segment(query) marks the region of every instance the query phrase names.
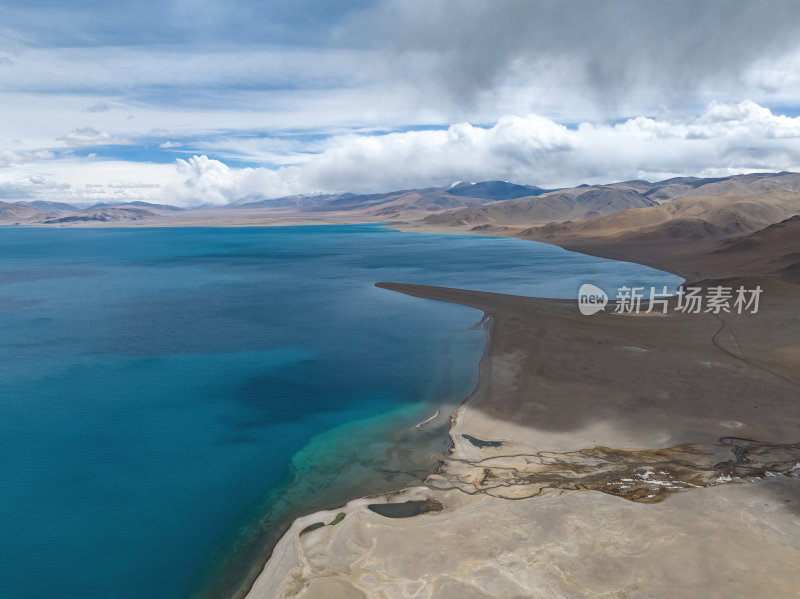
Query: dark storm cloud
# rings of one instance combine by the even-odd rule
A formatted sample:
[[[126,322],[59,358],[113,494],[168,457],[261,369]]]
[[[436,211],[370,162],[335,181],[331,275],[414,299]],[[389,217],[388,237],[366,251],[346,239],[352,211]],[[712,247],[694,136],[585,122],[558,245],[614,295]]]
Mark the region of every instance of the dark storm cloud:
[[[384,52],[400,75],[414,76],[418,81],[459,101],[473,101],[505,82],[541,84],[590,93],[601,103],[617,103],[632,93],[659,93],[674,97],[708,87],[727,93],[735,89],[745,69],[761,58],[778,58],[797,49],[800,38],[800,19],[796,0],[768,0],[760,2],[733,0],[646,2],[639,0],[602,1],[590,0],[548,1],[502,0],[495,2],[434,0],[423,2],[388,0],[353,17],[339,32],[339,43],[367,43]],[[432,77],[427,82],[419,79],[421,68]]]
[[[228,0],[121,0],[117,2],[33,0],[24,3],[0,0],[0,49],[11,55],[21,48],[126,48],[143,58],[171,53],[232,57],[225,74],[210,82],[201,78],[196,94],[244,89],[285,89],[323,80],[319,72],[309,76],[287,58],[294,76],[270,77],[249,58],[264,50],[286,52],[300,49],[331,54],[344,50],[352,51],[347,58],[337,59],[329,79],[351,88],[368,81],[374,88],[387,90],[392,97],[407,97],[406,106],[459,118],[498,118],[503,110],[474,110],[479,106],[505,106],[509,112],[540,111],[569,119],[568,110],[552,111],[554,105],[566,105],[585,118],[588,106],[597,106],[601,117],[614,118],[663,105],[678,109],[696,109],[712,100],[768,99],[783,91],[780,76],[770,84],[744,80],[750,67],[761,59],[774,60],[799,50],[800,28],[796,0],[722,0],[653,2],[637,0],[494,0],[349,0],[343,3],[326,0]],[[160,62],[152,68],[157,80],[135,87],[145,101],[165,85],[157,76],[164,68]],[[84,92],[102,91],[90,75],[69,81],[73,89],[85,80]],[[50,82],[24,81],[31,90],[62,82],[63,78],[51,77]],[[237,68],[238,56],[249,61],[244,69]]]

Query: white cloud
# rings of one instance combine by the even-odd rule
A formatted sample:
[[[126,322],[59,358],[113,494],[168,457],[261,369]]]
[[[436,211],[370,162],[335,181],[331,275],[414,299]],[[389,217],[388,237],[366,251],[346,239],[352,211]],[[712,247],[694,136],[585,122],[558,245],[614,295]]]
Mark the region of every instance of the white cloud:
[[[453,125],[446,130],[405,132],[385,135],[345,135],[330,139],[325,149],[299,165],[275,169],[231,169],[221,162],[202,156],[178,161],[178,170],[184,181],[172,192],[185,202],[222,204],[248,197],[274,197],[285,194],[324,191],[371,192],[405,188],[445,185],[452,180],[502,179],[551,187],[567,186],[585,182],[608,182],[633,178],[659,179],[679,175],[718,175],[761,170],[800,170],[800,119],[777,115],[751,101],[737,104],[712,103],[703,114],[695,117],[669,120],[640,117],[615,125],[584,123],[573,130],[537,115],[504,117],[488,129],[464,123]]]
[[[181,205],[222,204],[245,199],[260,199],[300,193],[348,191],[373,192],[416,187],[443,186],[455,180],[478,180],[497,179],[554,187],[642,178],[656,180],[681,175],[716,176],[754,171],[800,170],[800,119],[778,115],[751,101],[732,104],[712,103],[700,115],[685,117],[667,114],[660,118],[638,117],[616,124],[583,123],[571,128],[537,115],[501,117],[491,128],[459,123],[442,130],[423,130],[385,134],[344,134],[314,144],[318,151],[297,164],[275,168],[234,168],[203,155],[177,160],[173,165],[69,159],[48,161],[47,179],[71,183],[71,188],[61,191],[59,199],[78,201],[86,183],[101,184],[106,198],[141,199]],[[36,164],[15,167],[22,185]]]
[[[130,183],[122,181],[116,180],[112,180],[107,184],[106,188],[117,189],[156,189],[161,188],[161,184],[157,183]]]
[[[229,191],[234,184],[235,178],[231,169],[221,162],[209,159],[205,156],[195,156],[187,160],[180,159],[176,160],[178,173],[184,178],[183,185],[176,190],[178,197],[190,204],[225,204],[230,200]]]
[[[68,191],[71,186],[67,183],[50,180],[43,177],[35,176],[30,176],[25,179],[17,181],[11,180],[5,180],[0,176],[0,201],[32,200],[39,199],[45,194],[55,193],[58,194]]]
[[[264,168],[251,168],[233,169],[221,162],[204,156],[194,156],[188,160],[178,159],[176,163],[177,173],[181,179],[168,186],[162,200],[180,205],[221,205],[248,198],[257,199],[278,197],[295,193],[306,193],[314,190],[307,187],[295,176],[301,172],[298,167],[284,167],[278,170],[272,170]]]
[[[0,170],[0,194],[10,199],[39,199],[75,203],[103,201],[108,202],[122,202],[135,200],[158,201],[164,193],[164,187],[180,180],[173,165],[79,159],[74,157],[69,157],[15,166]]]
[[[131,145],[130,141],[123,138],[114,136],[103,130],[98,130],[92,127],[84,127],[73,130],[57,139],[71,146],[119,145]]]
[[[30,162],[40,160],[52,159],[55,155],[50,151],[46,150],[42,150],[30,152],[19,152],[8,150],[0,150],[0,168],[19,165]]]

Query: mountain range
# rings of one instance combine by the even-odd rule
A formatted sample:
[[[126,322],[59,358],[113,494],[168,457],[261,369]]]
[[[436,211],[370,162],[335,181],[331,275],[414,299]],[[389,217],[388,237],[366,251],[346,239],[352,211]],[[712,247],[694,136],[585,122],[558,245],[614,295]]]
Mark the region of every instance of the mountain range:
[[[0,202],[0,224],[75,226],[119,224],[156,225],[185,224],[277,224],[284,222],[389,222],[408,230],[432,230],[518,236],[583,250],[596,246],[592,251],[612,257],[638,261],[656,246],[678,254],[682,243],[705,243],[710,251],[722,250],[719,244],[760,231],[800,214],[800,174],[784,172],[747,174],[716,178],[679,177],[657,182],[634,180],[602,185],[588,185],[552,190],[500,181],[472,183],[458,182],[446,187],[404,190],[375,194],[350,193],[290,196],[241,202],[223,207],[188,209],[139,201],[122,204],[99,204],[86,208],[58,202]]]

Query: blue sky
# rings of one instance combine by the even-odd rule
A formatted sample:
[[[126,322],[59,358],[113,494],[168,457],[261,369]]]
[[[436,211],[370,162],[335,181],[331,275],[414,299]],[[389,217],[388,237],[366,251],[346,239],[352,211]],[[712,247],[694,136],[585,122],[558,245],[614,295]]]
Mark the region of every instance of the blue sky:
[[[793,2],[770,0],[758,4],[739,1],[644,3],[632,0],[501,1],[386,0],[334,2],[320,0],[219,2],[171,0],[136,2],[56,1],[0,2],[0,193],[6,199],[52,199],[77,202],[147,200],[183,204],[226,203],[240,198],[334,191],[376,191],[447,184],[453,180],[503,179],[546,186],[690,174],[709,175],[758,170],[800,170],[800,23]]]

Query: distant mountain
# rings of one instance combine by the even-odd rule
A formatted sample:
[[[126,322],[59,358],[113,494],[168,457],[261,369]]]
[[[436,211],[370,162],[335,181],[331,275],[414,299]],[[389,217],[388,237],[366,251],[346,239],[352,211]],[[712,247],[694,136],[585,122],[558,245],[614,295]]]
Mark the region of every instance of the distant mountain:
[[[627,234],[645,235],[656,234],[672,238],[695,238],[728,237],[754,232],[800,212],[800,194],[786,191],[778,191],[770,194],[749,195],[727,194],[682,197],[667,204],[622,211],[597,218],[544,225],[536,229],[538,236],[619,236]]]
[[[592,219],[628,210],[666,205],[684,197],[720,196],[725,194],[756,195],[781,191],[800,191],[800,173],[758,173],[719,178],[679,177],[653,183],[643,180],[634,180],[595,186],[584,185],[552,191],[543,191],[539,195],[487,202],[479,205],[441,211],[423,218],[420,222],[422,226],[480,228],[485,231],[495,228],[523,228],[546,224]],[[750,230],[747,225],[742,225],[742,230]],[[732,222],[723,226],[734,227]],[[497,182],[486,182],[490,186]],[[457,189],[465,189],[462,184]],[[514,186],[523,189],[527,186]],[[699,205],[696,199],[692,204]]]
[[[800,190],[800,173],[756,173],[714,178],[678,177],[656,182],[632,180],[602,185],[583,185],[557,190],[547,190],[531,185],[521,185],[502,181],[460,182],[444,187],[403,190],[373,194],[342,193],[338,194],[298,195],[239,202],[226,208],[255,210],[260,209],[283,213],[324,213],[378,220],[422,220],[426,225],[445,226],[521,227],[571,220],[583,220],[635,208],[644,208],[667,203],[682,197],[728,193],[751,194],[780,190]]]
[[[657,234],[672,238],[723,238],[730,235],[749,233],[793,215],[788,197],[800,194],[800,173],[760,173],[712,178],[678,177],[656,182],[631,180],[601,185],[586,185],[553,190],[501,181],[459,182],[449,186],[402,190],[372,194],[343,193],[287,196],[268,199],[253,197],[230,205],[197,210],[141,201],[122,203],[100,203],[87,208],[51,201],[0,203],[0,224],[119,222],[132,222],[156,217],[167,219],[179,212],[192,221],[215,222],[262,222],[266,217],[271,223],[286,217],[309,217],[315,221],[329,218],[337,222],[406,222],[409,226],[466,228],[485,232],[536,229],[535,235],[592,235],[595,230],[615,230],[619,235],[636,228],[641,234],[653,227],[663,227]],[[228,210],[249,211],[234,217],[221,216]]]
[[[116,204],[100,203],[88,208],[81,209],[66,203],[39,200],[30,202],[18,202],[12,203],[0,202],[0,224],[69,224],[97,222],[133,222],[183,210],[177,207],[140,201],[135,201],[125,204]]]
[[[266,199],[260,199],[246,198],[234,202],[224,207],[231,209],[244,209],[248,210],[259,209],[287,210],[292,209],[299,210],[302,208],[309,208],[323,205],[340,198],[355,195],[346,193],[344,194],[292,195]]]
[[[13,224],[31,222],[35,222],[50,215],[26,203],[9,203],[0,201],[0,224]]]
[[[138,221],[158,216],[157,212],[134,206],[121,206],[117,207],[105,206],[106,207],[92,208],[70,214],[49,218],[43,221],[46,224],[71,224],[101,222],[117,222]]]
[[[446,210],[484,204],[510,197],[531,196],[545,193],[545,190],[532,186],[518,185],[501,181],[488,181],[479,183],[460,183],[453,186],[405,190],[374,194],[356,194],[350,193],[313,195],[309,196],[299,195],[268,199],[236,204],[229,207],[235,209],[267,209],[283,211],[341,213],[381,219],[418,218],[434,213]]]
[[[181,211],[185,210],[184,208],[171,205],[153,203],[135,200],[137,201],[123,202],[100,202],[87,207],[81,208],[80,210],[101,210],[109,208],[128,208],[132,207],[139,208],[143,208],[155,211]],[[73,207],[73,210],[79,210],[78,208]]]
[[[130,201],[117,206],[118,207],[127,207],[131,206],[135,207],[139,207],[152,210],[175,211],[182,211],[186,209],[177,206],[153,203],[142,201]]]
[[[23,202],[41,211],[55,213],[61,213],[79,211],[77,207],[67,203],[41,200],[34,200],[36,201]]]
[[[775,270],[800,263],[800,249],[796,240],[800,237],[800,192],[782,189],[758,194],[730,194],[687,196],[653,207],[633,209],[582,221],[555,222],[518,231],[516,236],[556,244],[562,247],[602,256],[654,265],[669,260],[670,270],[690,279],[710,275],[722,278],[732,272],[747,272],[750,266],[760,265]],[[699,272],[693,258],[699,251],[709,252],[704,259],[705,271]]]
[[[322,211],[331,210],[357,214],[367,217],[374,217],[382,219],[415,218],[450,209],[482,204],[489,200],[474,197],[453,195],[448,190],[440,188],[416,190],[366,196],[356,196],[338,199],[327,206],[322,206],[317,210]]]
[[[652,184],[651,189],[645,193],[646,196],[661,203],[690,195],[714,195],[726,193],[748,194],[763,193],[775,190],[800,190],[800,174],[796,173],[782,172],[780,173],[755,173],[719,178],[707,178],[703,179],[691,177],[674,178]]]
[[[526,197],[494,202],[490,204],[450,211],[426,217],[422,222],[427,225],[448,226],[525,226],[597,217],[629,209],[656,206],[656,202],[646,197],[633,189],[605,186],[601,187],[576,188],[533,197]]]
[[[468,183],[462,182],[448,188],[447,192],[452,195],[490,200],[504,200],[530,196],[535,196],[540,195],[548,191],[535,186],[513,184],[505,181],[486,181],[477,183]]]
[[[604,187],[632,189],[647,196],[647,192],[651,190],[655,184],[649,182],[644,180],[631,180],[627,181],[609,184],[602,186]]]

